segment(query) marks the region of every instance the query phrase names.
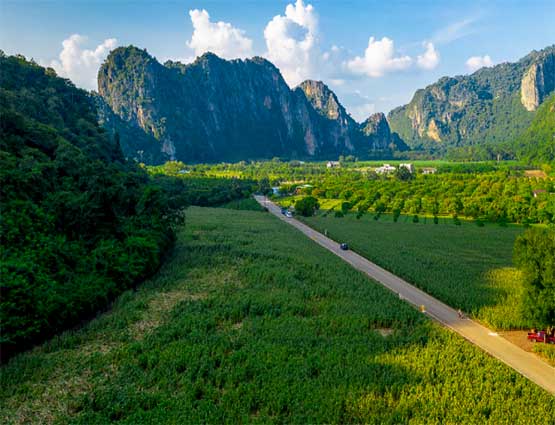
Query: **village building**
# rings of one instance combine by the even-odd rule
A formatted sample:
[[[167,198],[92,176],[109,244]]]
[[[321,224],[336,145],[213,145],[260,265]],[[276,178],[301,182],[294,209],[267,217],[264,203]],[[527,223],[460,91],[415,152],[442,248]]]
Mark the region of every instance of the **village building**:
[[[385,164],[381,167],[379,167],[375,169],[375,172],[378,174],[387,174],[392,173],[396,171],[396,167],[394,167],[389,164]]]

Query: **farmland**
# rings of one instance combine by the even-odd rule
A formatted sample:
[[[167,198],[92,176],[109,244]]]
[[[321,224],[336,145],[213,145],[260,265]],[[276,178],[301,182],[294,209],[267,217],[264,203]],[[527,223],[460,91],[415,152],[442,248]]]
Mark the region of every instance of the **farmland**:
[[[462,221],[460,225],[455,225],[451,219],[441,219],[436,226],[431,217],[421,219],[415,224],[410,216],[401,216],[397,223],[388,215],[383,215],[377,220],[368,214],[356,220],[354,213],[341,218],[317,216],[304,219],[310,225],[321,231],[327,230],[329,236],[339,241],[347,241],[354,250],[385,268],[413,283],[437,298],[456,308],[460,308],[492,327],[500,329],[525,328],[531,325],[520,318],[518,307],[522,290],[519,271],[512,266],[512,251],[515,238],[524,231],[520,226],[502,227],[490,224],[480,227],[471,222]]]
[[[116,420],[124,423],[201,422],[307,423],[311,422],[420,423],[524,423],[530,421],[528,406],[534,405],[534,422],[549,424],[555,413],[554,399],[527,380],[458,337],[431,322],[390,293],[292,229],[263,212],[224,209],[190,208],[187,213],[187,227],[180,231],[173,254],[155,277],[119,298],[111,309],[79,330],[68,332],[29,352],[19,355],[0,370],[0,417],[4,423],[103,423]]]
[[[400,173],[399,162],[391,162],[397,166],[397,171],[389,174],[378,174],[375,170],[379,162],[360,161],[344,162],[337,168],[328,168],[322,162],[273,161],[227,164],[200,164],[188,166],[178,162],[167,163],[163,166],[149,167],[150,173],[162,173],[187,179],[212,177],[217,179],[228,178],[258,180],[260,192],[270,191],[270,186],[279,187],[280,195],[316,196],[323,208],[340,208],[356,212],[403,214],[444,217],[463,217],[480,222],[513,223],[529,224],[534,223],[548,224],[555,222],[555,179],[550,168],[546,168],[551,174],[537,169],[534,175],[517,163],[509,161],[500,163],[461,163],[442,161],[415,161],[412,173]],[[436,174],[422,174],[431,165]]]

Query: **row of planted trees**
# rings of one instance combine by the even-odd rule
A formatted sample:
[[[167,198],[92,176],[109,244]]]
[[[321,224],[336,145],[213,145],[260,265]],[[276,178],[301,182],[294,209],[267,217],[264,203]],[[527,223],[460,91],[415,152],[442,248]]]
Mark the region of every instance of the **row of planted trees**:
[[[401,214],[418,215],[467,217],[482,221],[505,223],[509,222],[526,223],[552,223],[555,219],[555,191],[553,179],[538,180],[498,172],[474,175],[446,174],[430,176],[419,176],[414,179],[405,181],[394,179],[369,180],[359,176],[329,177],[314,181],[312,186],[297,191],[321,199],[341,199],[343,213],[353,211],[362,214],[369,211],[378,214],[387,212],[397,217]]]

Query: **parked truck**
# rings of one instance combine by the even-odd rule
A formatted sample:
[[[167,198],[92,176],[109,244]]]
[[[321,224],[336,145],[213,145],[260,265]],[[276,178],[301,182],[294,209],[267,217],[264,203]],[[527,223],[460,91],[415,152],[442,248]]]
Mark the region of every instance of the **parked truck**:
[[[542,330],[538,331],[534,329],[530,332],[528,332],[528,334],[527,338],[532,341],[535,342],[554,344],[555,344],[555,328],[554,328],[549,332]]]

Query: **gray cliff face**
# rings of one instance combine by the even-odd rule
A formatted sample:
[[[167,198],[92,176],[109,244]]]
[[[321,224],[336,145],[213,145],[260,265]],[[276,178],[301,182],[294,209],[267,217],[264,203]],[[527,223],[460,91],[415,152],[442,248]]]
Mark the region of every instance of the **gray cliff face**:
[[[385,116],[383,113],[375,113],[368,118],[365,122],[361,124],[361,129],[364,135],[370,137],[374,138],[374,143],[378,149],[387,149],[392,140],[392,136],[389,125]]]
[[[470,75],[442,78],[435,83],[423,89],[417,90],[410,103],[395,109],[389,113],[388,120],[392,130],[398,133],[411,147],[459,146],[489,142],[495,143],[513,139],[528,127],[533,117],[533,112],[555,89],[555,45],[538,52],[534,51],[516,63],[505,63],[489,68],[483,68]]]
[[[204,54],[191,64],[186,65],[169,61],[162,65],[145,51],[134,47],[114,49],[99,70],[98,81],[100,96],[122,122],[143,130],[150,138],[155,140],[162,159],[175,159],[193,162],[269,158],[277,156],[327,158],[375,149],[373,139],[362,134],[357,123],[349,116],[332,91],[321,82],[306,81],[293,90],[288,87],[277,68],[265,59],[258,57],[245,60],[224,60],[211,53]],[[135,153],[136,147],[126,141],[125,145],[130,153]]]
[[[107,130],[113,138],[118,135],[121,148],[127,159],[150,164],[162,162],[169,157],[163,153],[163,148],[160,142],[151,135],[144,132],[143,129],[133,122],[126,122],[121,119],[104,100],[100,95],[93,93],[93,98],[96,105],[99,124]]]
[[[359,132],[357,124],[346,111],[344,107],[339,102],[335,94],[323,83],[319,81],[306,80],[299,85],[297,90],[301,90],[312,107],[319,116],[319,127],[324,134],[328,134],[331,142],[336,148],[343,145],[348,149],[352,151],[360,147],[363,141]]]
[[[534,62],[523,75],[521,83],[521,101],[526,110],[531,111],[535,111],[538,107],[555,89],[555,55],[544,54]]]

